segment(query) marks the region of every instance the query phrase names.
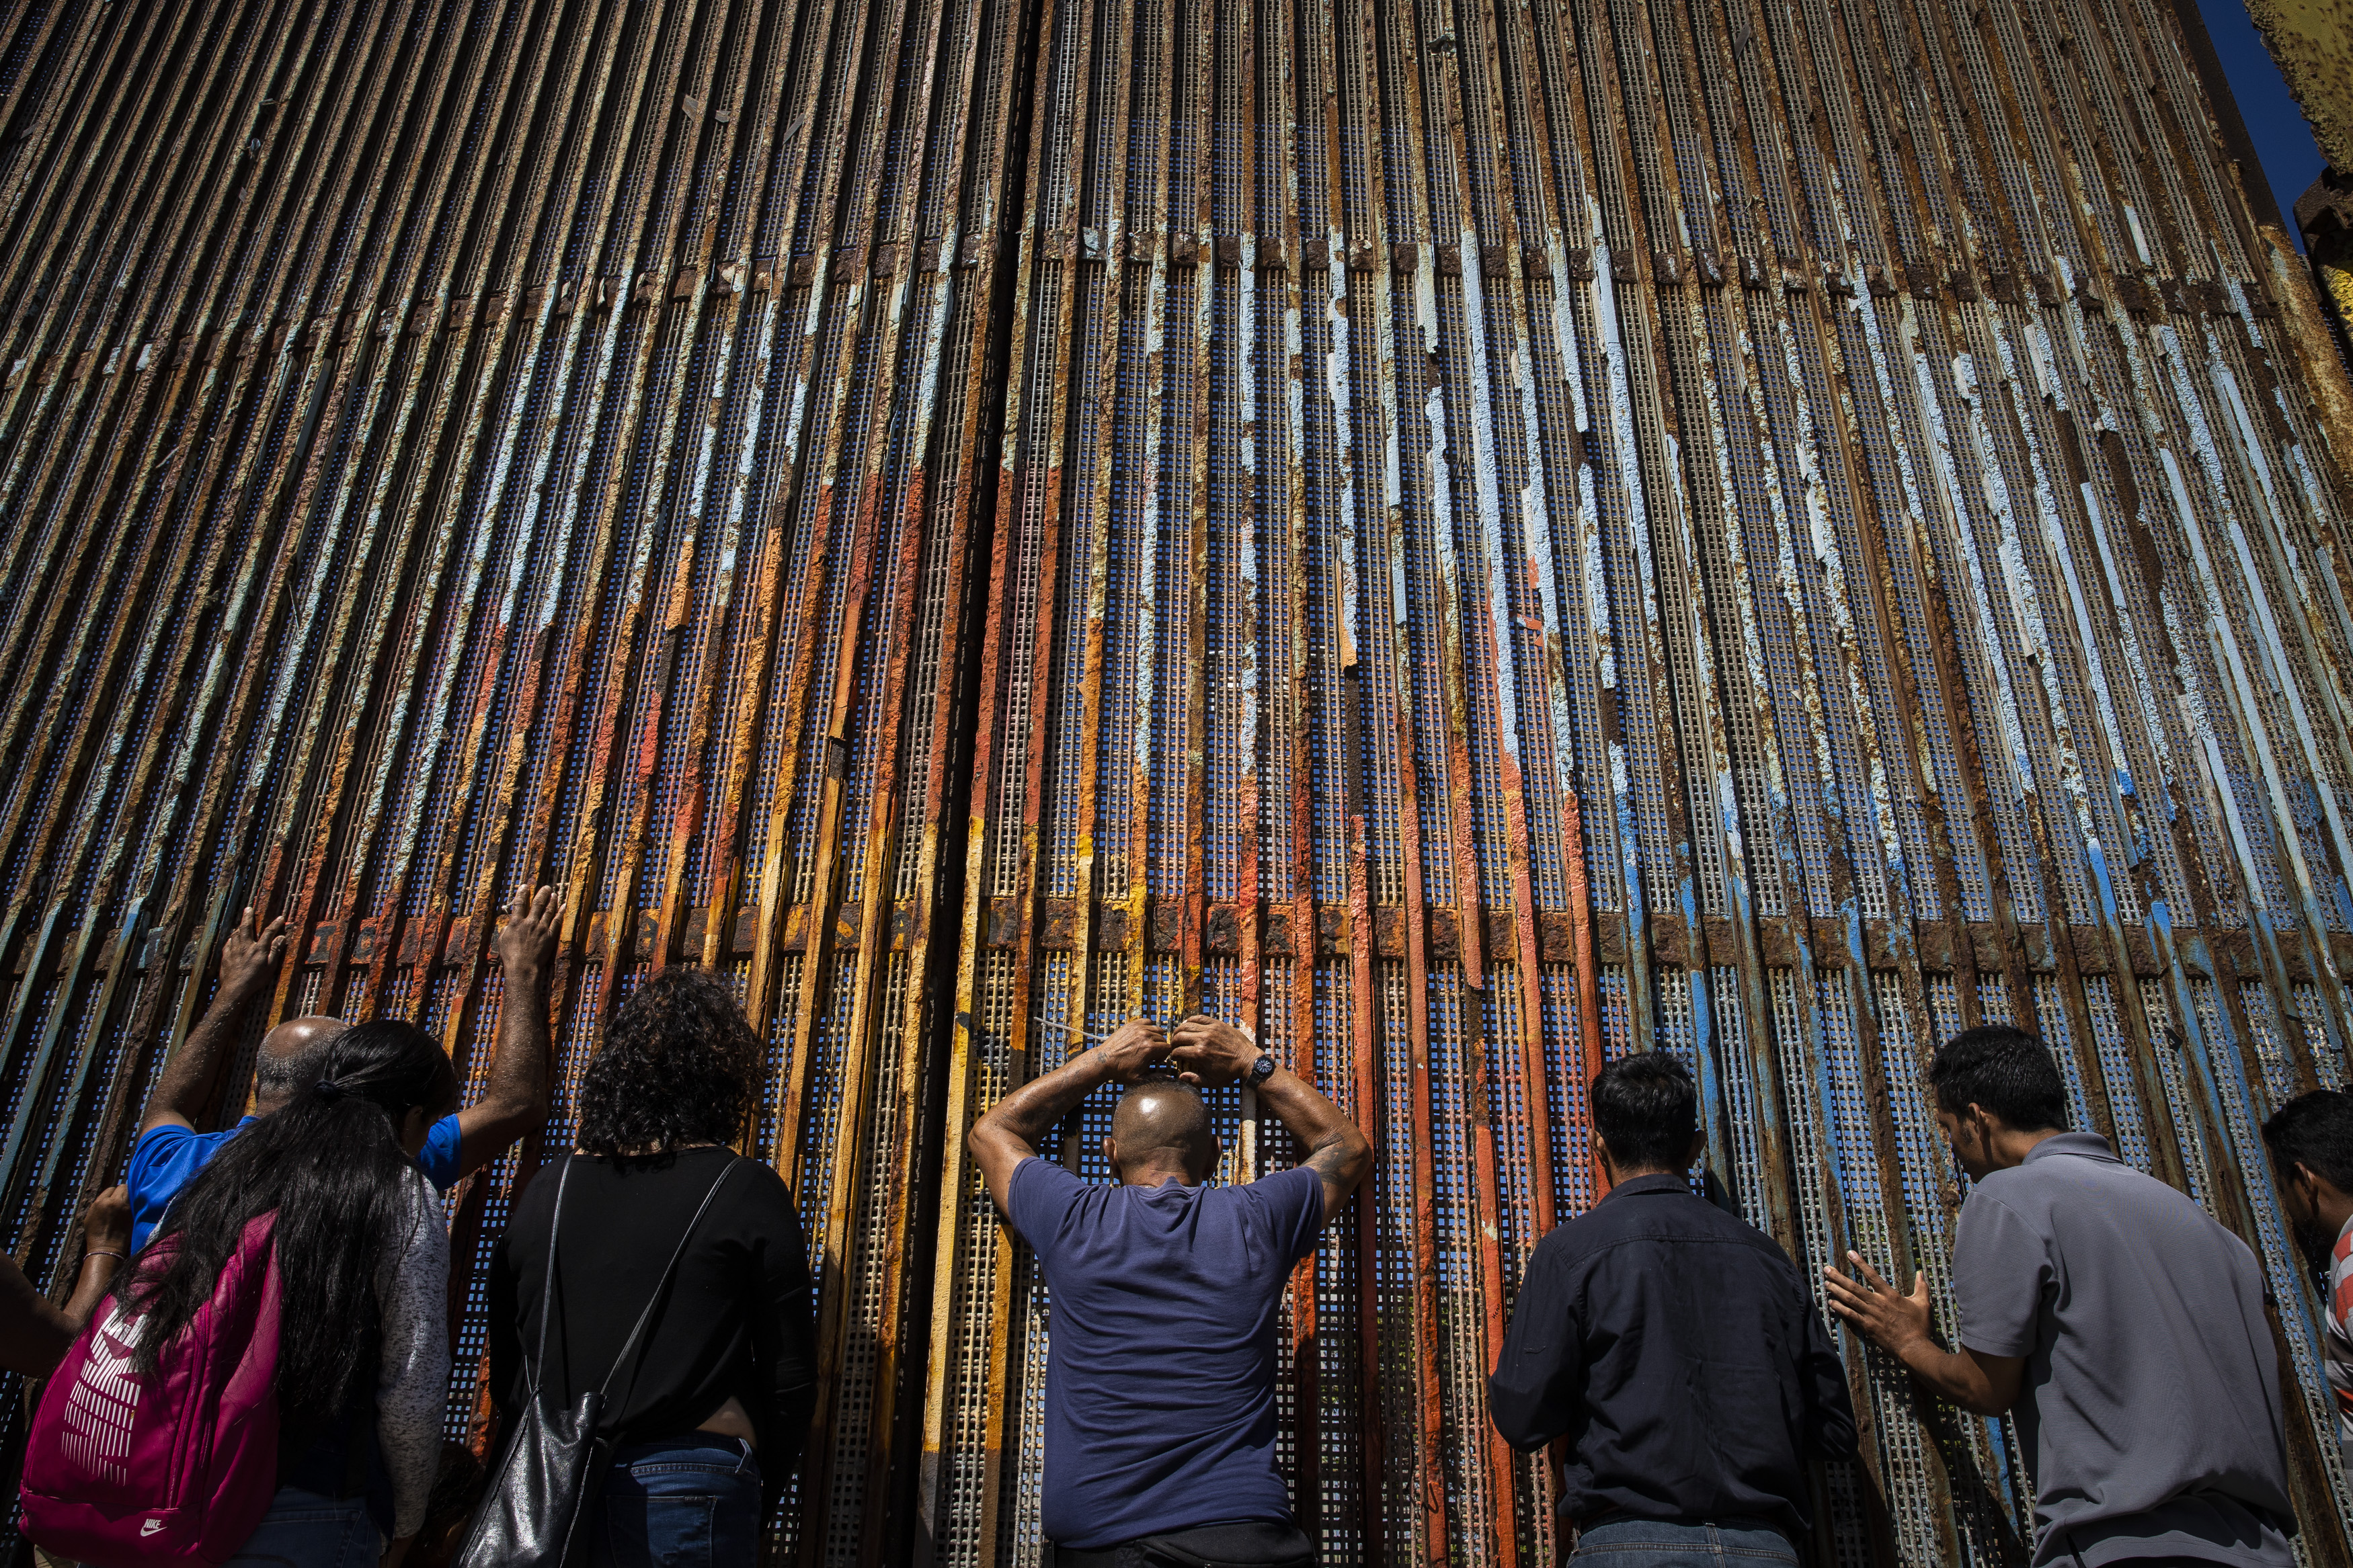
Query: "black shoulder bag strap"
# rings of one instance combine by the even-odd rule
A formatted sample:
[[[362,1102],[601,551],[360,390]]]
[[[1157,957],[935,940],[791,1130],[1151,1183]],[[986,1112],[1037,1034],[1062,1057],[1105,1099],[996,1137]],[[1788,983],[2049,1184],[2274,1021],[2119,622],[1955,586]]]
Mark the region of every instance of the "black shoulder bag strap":
[[[624,1363],[630,1367],[630,1378],[624,1389],[623,1406],[628,1393],[634,1390],[638,1346],[665,1298],[700,1222],[742,1161],[739,1155],[724,1166],[691,1218],[644,1309],[637,1320],[598,1391],[598,1398],[603,1401]],[[555,1227],[552,1221],[549,1265],[552,1284],[555,1250]],[[546,1302],[543,1298],[541,1335],[543,1358],[544,1353]],[[560,1207],[562,1184],[559,1178],[558,1204]]]
[[[568,1409],[554,1410],[541,1395],[549,1317],[556,1283],[555,1263],[564,1192],[574,1156],[567,1156],[558,1182],[551,1225],[536,1353],[514,1432],[508,1434],[493,1479],[451,1568],[563,1568],[580,1552],[584,1522],[609,1458],[610,1444],[596,1436],[613,1375],[631,1358],[655,1315],[701,1220],[741,1159],[730,1161],[701,1202],[604,1383]]]

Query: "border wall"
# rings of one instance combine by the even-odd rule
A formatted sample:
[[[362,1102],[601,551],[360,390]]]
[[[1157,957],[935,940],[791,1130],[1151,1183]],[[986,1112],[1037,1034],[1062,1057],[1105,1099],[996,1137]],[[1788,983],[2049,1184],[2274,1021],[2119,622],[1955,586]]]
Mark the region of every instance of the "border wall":
[[[1812,1264],[1849,1247],[1946,1278],[1956,1191],[1919,1079],[1937,1038],[1985,1019],[2030,1024],[2059,1053],[2076,1115],[2254,1245],[2277,1291],[2306,1563],[2352,1561],[2311,1289],[2277,1210],[2255,1127],[2284,1097],[2345,1080],[2353,1027],[2353,616],[2345,541],[2352,399],[2301,267],[2248,199],[2198,66],[2203,36],[2160,0],[15,0],[0,12],[0,1233],[38,1283],[61,1289],[85,1196],[115,1178],[157,1064],[205,1007],[219,940],[248,901],[297,931],[269,1009],[415,1017],[480,1081],[502,1003],[488,937],[517,889],[564,886],[553,1124],[453,1195],[454,1436],[480,1432],[482,1271],[515,1190],[562,1141],[602,1020],[655,967],[699,962],[733,975],[771,1054],[752,1151],[786,1174],[818,1253],[825,1379],[818,1436],[774,1522],[776,1562],[1034,1564],[1049,1300],[979,1188],[961,1132],[997,1093],[1134,1012],[1244,1021],[1375,1133],[1375,1183],[1294,1278],[1284,1318],[1283,1445],[1298,1507],[1333,1563],[1549,1562],[1551,1480],[1487,1427],[1481,1388],[1532,1243],[1598,1194],[1582,1085],[1608,1056],[1654,1046],[1684,1054],[1706,1091],[1708,1190]],[[1930,1405],[1848,1339],[1864,1455],[1823,1477],[1824,1563],[2019,1563],[2031,1500],[2010,1428]],[[1229,1179],[1289,1162],[1288,1138],[1228,1090]],[[1108,1105],[1088,1106],[1063,1147],[1088,1172]]]

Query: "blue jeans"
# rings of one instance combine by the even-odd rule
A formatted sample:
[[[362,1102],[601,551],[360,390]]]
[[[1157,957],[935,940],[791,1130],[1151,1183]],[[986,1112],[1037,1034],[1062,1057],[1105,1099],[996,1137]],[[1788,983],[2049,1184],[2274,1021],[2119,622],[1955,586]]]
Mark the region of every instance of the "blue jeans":
[[[760,1470],[750,1447],[740,1440],[704,1434],[691,1434],[617,1449],[597,1500],[590,1546],[590,1568],[749,1568],[757,1559],[762,1514]]]
[[[1619,1520],[1582,1531],[1570,1562],[1593,1568],[1763,1568],[1767,1564],[1798,1564],[1799,1559],[1790,1541],[1770,1529],[1733,1529],[1704,1523],[1694,1524]]]
[[[364,1496],[337,1500],[290,1486],[279,1489],[257,1531],[222,1568],[374,1568],[385,1544],[369,1516]]]

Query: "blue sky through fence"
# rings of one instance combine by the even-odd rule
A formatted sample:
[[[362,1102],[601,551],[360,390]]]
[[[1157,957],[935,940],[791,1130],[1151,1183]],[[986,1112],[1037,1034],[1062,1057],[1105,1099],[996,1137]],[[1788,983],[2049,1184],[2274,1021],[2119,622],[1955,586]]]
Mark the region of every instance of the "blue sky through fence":
[[[2249,18],[2243,0],[2199,0],[2201,13],[2284,219],[2300,251],[2304,247],[2293,219],[2293,205],[2326,166],[2311,130],[2258,31]]]

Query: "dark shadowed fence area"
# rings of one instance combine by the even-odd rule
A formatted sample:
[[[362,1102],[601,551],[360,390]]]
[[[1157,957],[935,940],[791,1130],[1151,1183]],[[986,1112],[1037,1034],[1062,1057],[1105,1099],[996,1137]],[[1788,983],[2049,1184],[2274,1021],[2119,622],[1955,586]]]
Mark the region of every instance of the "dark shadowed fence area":
[[[961,1131],[1003,1088],[1134,1012],[1244,1020],[1376,1133],[1377,1182],[1293,1283],[1281,1411],[1296,1503],[1333,1563],[1548,1563],[1550,1479],[1487,1428],[1481,1386],[1533,1241],[1597,1197],[1582,1085],[1605,1057],[1656,1045],[1691,1059],[1706,1089],[1710,1192],[1814,1263],[1851,1245],[1947,1287],[1955,1189],[1921,1095],[1925,1053],[1966,1024],[2029,1023],[2060,1055],[2076,1114],[2254,1244],[2278,1291],[2306,1561],[2351,1563],[2312,1294],[2284,1229],[2255,1127],[2286,1096],[2345,1080],[2353,1037],[2352,393],[2201,59],[2168,0],[0,0],[0,1226],[29,1273],[60,1283],[85,1195],[115,1177],[157,1063],[206,1005],[219,940],[248,901],[296,929],[271,1012],[401,1013],[434,1028],[479,1082],[501,1002],[488,937],[518,888],[565,888],[555,1040],[568,1085],[617,1002],[653,967],[699,962],[733,975],[772,1053],[754,1148],[793,1183],[820,1258],[821,1429],[776,1520],[776,1560],[1034,1565],[1049,1300],[964,1157]],[[1849,1342],[1865,1457],[1824,1477],[1825,1563],[2016,1562],[2030,1500],[2010,1429],[1926,1405]],[[515,1190],[570,1128],[565,1091],[553,1127],[452,1196],[461,1349],[448,1425],[478,1431],[483,1266]],[[1234,1090],[1219,1101],[1233,1177],[1287,1162],[1288,1139]],[[1107,1105],[1089,1106],[1063,1146],[1089,1172]]]

